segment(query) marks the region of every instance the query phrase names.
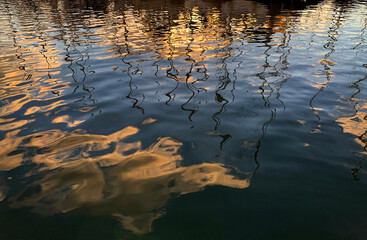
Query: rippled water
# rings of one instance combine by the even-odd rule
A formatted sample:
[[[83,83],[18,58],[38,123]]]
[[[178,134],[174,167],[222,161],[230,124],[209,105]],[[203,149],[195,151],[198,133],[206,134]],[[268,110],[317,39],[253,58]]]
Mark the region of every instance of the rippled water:
[[[367,57],[366,53],[367,1],[284,1],[140,0],[79,1],[59,0],[0,0],[0,239],[319,239],[367,239],[367,177],[366,173],[367,135]]]

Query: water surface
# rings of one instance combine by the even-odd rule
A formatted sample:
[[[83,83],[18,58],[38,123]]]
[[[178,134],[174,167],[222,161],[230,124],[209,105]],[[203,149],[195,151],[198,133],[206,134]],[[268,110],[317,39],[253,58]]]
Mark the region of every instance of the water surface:
[[[365,239],[367,232],[367,179],[365,167],[367,146],[366,130],[367,112],[367,61],[366,48],[367,6],[365,1],[269,1],[153,0],[70,1],[66,0],[0,0],[0,189],[0,239],[298,239]]]

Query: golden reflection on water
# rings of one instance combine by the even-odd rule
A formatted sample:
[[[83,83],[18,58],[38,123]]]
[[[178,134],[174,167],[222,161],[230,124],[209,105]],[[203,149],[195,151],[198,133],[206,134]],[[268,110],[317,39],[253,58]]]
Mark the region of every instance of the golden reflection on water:
[[[0,110],[0,117],[4,117],[16,113],[28,103],[31,101],[41,101],[56,98],[55,92],[61,93],[67,86],[62,84],[54,84],[59,80],[53,76],[60,74],[60,67],[63,63],[60,57],[60,52],[53,44],[49,44],[47,38],[43,37],[46,25],[34,14],[30,14],[29,17],[33,18],[35,26],[38,30],[38,36],[29,36],[30,27],[20,21],[8,9],[2,27],[6,35],[2,35],[2,44],[0,45],[2,53],[0,57],[0,86],[1,90],[0,99],[1,103]],[[1,131],[10,130],[21,127],[30,122],[34,121],[34,119],[27,119],[13,122],[0,126]],[[53,103],[44,107],[46,111],[65,104],[60,101],[57,103]],[[39,111],[41,108],[34,107],[27,109],[26,115]],[[9,98],[17,98],[10,101]]]
[[[9,132],[0,143],[0,169],[5,172],[18,167],[25,161],[37,164],[38,169],[28,173],[28,176],[45,172],[45,176],[29,185],[18,194],[10,199],[11,206],[16,208],[28,206],[38,213],[48,215],[73,211],[84,212],[94,215],[112,215],[119,218],[125,228],[139,234],[149,232],[153,221],[162,215],[165,202],[174,194],[185,194],[199,191],[209,185],[218,185],[241,189],[249,186],[251,173],[244,179],[236,178],[226,166],[218,163],[205,163],[183,167],[180,163],[183,159],[178,150],[183,144],[169,137],[158,139],[156,143],[145,149],[141,148],[141,142],[124,142],[128,137],[138,133],[139,129],[135,127],[127,127],[109,135],[98,135],[88,134],[80,130],[66,132],[56,129],[24,136],[17,136],[19,130]],[[2,186],[0,198],[4,200],[7,188]],[[38,154],[31,154],[34,150]],[[147,123],[153,120],[147,119]]]
[[[149,233],[153,221],[162,215],[165,204],[172,194],[184,194],[201,191],[207,186],[218,185],[242,189],[248,187],[252,173],[241,179],[236,177],[232,169],[221,163],[204,163],[185,166],[181,164],[183,158],[179,153],[182,143],[169,137],[157,139],[150,147],[142,148],[142,143],[125,141],[128,137],[139,133],[139,128],[130,126],[109,135],[89,134],[82,130],[67,131],[56,129],[41,131],[24,136],[20,133],[41,114],[49,118],[49,125],[63,123],[72,129],[86,121],[74,119],[65,113],[70,104],[60,97],[84,91],[81,101],[86,103],[77,110],[83,114],[96,108],[92,105],[86,104],[89,98],[93,103],[92,92],[94,88],[87,86],[89,78],[94,74],[94,70],[88,70],[88,62],[92,55],[88,50],[98,45],[103,53],[94,58],[100,60],[118,58],[126,65],[123,71],[130,76],[144,73],[138,66],[152,60],[152,56],[143,56],[144,53],[155,53],[156,74],[163,72],[168,79],[182,83],[206,82],[210,75],[218,75],[218,69],[223,69],[221,74],[227,83],[217,88],[213,83],[201,86],[201,92],[217,91],[215,101],[221,104],[229,103],[217,90],[224,91],[229,82],[225,59],[235,55],[230,48],[234,41],[250,40],[256,36],[255,30],[264,35],[271,35],[270,28],[276,26],[276,31],[284,32],[289,24],[286,17],[280,17],[268,22],[268,8],[254,1],[236,1],[214,4],[198,1],[185,1],[184,8],[173,15],[168,11],[161,10],[154,12],[139,8],[139,3],[148,6],[149,2],[135,3],[135,7],[125,5],[120,1],[109,4],[103,17],[92,11],[78,12],[74,15],[69,13],[71,1],[42,1],[24,6],[26,10],[13,13],[14,9],[5,7],[7,22],[0,69],[3,74],[0,80],[3,101],[0,110],[0,130],[5,131],[5,137],[0,142],[0,171],[11,171],[25,164],[36,164],[36,168],[27,173],[25,177],[45,174],[42,178],[28,185],[19,193],[8,200],[13,208],[31,207],[35,212],[46,215],[79,211],[97,215],[112,215],[120,218],[125,228],[137,233]],[[8,187],[0,182],[0,202],[6,198]],[[20,112],[27,119],[20,119],[7,117]],[[255,148],[257,144],[253,140],[245,142],[248,147]],[[153,124],[157,119],[148,118],[142,124]],[[120,71],[119,66],[112,66],[113,71]],[[231,136],[225,135],[221,144]],[[84,14],[87,21],[78,18]],[[140,57],[136,62],[131,61],[135,57]],[[37,103],[25,108],[32,101]],[[273,40],[265,36],[268,42]],[[163,94],[171,98],[170,93]],[[208,71],[211,66],[215,71]],[[218,123],[218,116],[213,116]],[[213,67],[213,59],[217,59]],[[10,101],[11,96],[17,98]]]
[[[162,91],[158,97],[158,102],[167,104],[171,101],[182,101],[181,110],[191,111],[188,121],[192,121],[192,115],[199,111],[199,106],[212,103],[217,107],[210,116],[216,125],[205,135],[221,137],[220,151],[228,140],[241,142],[244,148],[257,151],[267,127],[276,116],[276,104],[286,106],[281,100],[281,89],[291,76],[288,69],[295,28],[305,35],[312,31],[310,42],[293,46],[295,49],[312,48],[318,36],[327,43],[320,49],[315,50],[317,56],[308,62],[306,57],[302,59],[312,78],[308,84],[316,90],[307,107],[320,119],[319,112],[327,111],[313,103],[337,76],[332,69],[340,64],[333,56],[341,22],[333,22],[333,1],[326,1],[317,6],[316,10],[302,12],[290,10],[271,13],[266,6],[255,1],[226,1],[222,2],[184,1],[177,10],[169,11],[163,8],[157,9],[156,1],[137,1],[130,5],[123,1],[111,1],[100,11],[74,9],[74,15],[69,12],[73,5],[72,1],[40,1],[15,15],[10,8],[6,8],[5,36],[1,35],[0,88],[0,130],[6,133],[0,144],[0,171],[10,171],[26,164],[33,164],[37,167],[26,173],[26,177],[44,175],[8,200],[14,208],[31,207],[34,212],[47,215],[80,212],[96,215],[106,215],[118,217],[125,228],[139,234],[149,232],[153,221],[163,215],[165,204],[172,195],[197,192],[212,184],[241,189],[249,187],[252,172],[246,173],[246,177],[238,178],[236,169],[226,165],[224,160],[220,163],[203,163],[185,166],[180,150],[184,144],[171,137],[160,138],[145,149],[141,141],[129,142],[129,137],[136,136],[140,131],[137,127],[129,126],[108,135],[91,134],[84,130],[76,129],[88,121],[85,114],[96,110],[99,99],[94,99],[95,91],[103,84],[90,81],[94,75],[107,70],[94,69],[90,66],[100,67],[95,61],[111,60],[106,68],[110,71],[128,77],[130,91],[127,96],[132,106],[143,110],[143,102],[153,103],[155,99],[145,89],[146,82],[138,82],[140,76],[157,77],[157,85],[164,86],[164,80],[178,84],[171,89]],[[252,116],[265,115],[252,121],[246,114],[244,118],[249,130],[242,126],[235,129],[251,136],[247,138],[242,136],[236,138],[230,134],[220,132],[220,115],[226,111],[226,106],[234,102],[237,76],[241,71],[237,78],[256,89],[248,88],[251,96],[240,101],[248,101],[250,105],[244,105],[232,116],[249,108],[265,108],[264,112],[251,112]],[[338,118],[337,123],[342,127],[344,132],[353,134],[358,142],[366,150],[365,137],[366,122],[364,108],[357,104],[355,116]],[[39,131],[25,136],[21,133],[41,116],[47,117],[51,129]],[[9,189],[4,180],[0,178],[0,201],[6,199]],[[145,125],[159,123],[159,118],[150,117],[141,123]],[[83,116],[77,119],[66,113],[71,107]],[[237,88],[238,96],[246,95],[247,87]],[[70,131],[54,128],[61,123],[74,130]],[[179,85],[185,86],[187,91],[177,91]],[[303,126],[308,120],[297,120]],[[317,128],[312,133],[323,132]],[[256,159],[251,152],[251,160]],[[248,48],[243,46],[252,43]],[[354,87],[360,90],[355,82]]]
[[[354,135],[357,136],[356,140],[362,147],[366,148],[366,140],[364,135],[365,135],[367,127],[366,119],[365,118],[367,114],[364,112],[357,112],[356,114],[350,117],[344,117],[338,118],[337,122],[338,122],[341,127],[343,128],[343,132],[349,133]]]
[[[225,106],[236,97],[232,94],[236,84],[230,78],[231,66],[226,61],[244,54],[250,50],[245,51],[239,48],[246,41],[251,41],[261,35],[261,41],[270,42],[277,41],[270,46],[280,46],[287,36],[273,39],[269,36],[278,32],[285,33],[295,19],[292,12],[272,18],[267,7],[255,1],[233,1],[217,3],[200,1],[184,1],[182,6],[176,11],[156,9],[159,4],[138,1],[130,5],[122,1],[112,1],[107,5],[103,15],[87,10],[83,11],[77,10],[73,16],[68,10],[74,4],[69,1],[42,1],[24,6],[27,12],[5,7],[7,21],[4,41],[4,60],[0,65],[0,70],[5,74],[0,80],[3,103],[0,107],[0,117],[4,117],[24,111],[26,118],[4,125],[0,129],[15,129],[25,126],[42,114],[51,118],[50,123],[66,123],[68,127],[73,128],[86,120],[86,114],[77,119],[62,113],[69,109],[70,103],[61,97],[75,95],[73,101],[82,103],[78,111],[84,113],[96,111],[95,87],[87,82],[97,72],[90,68],[89,61],[93,58],[101,60],[117,58],[120,63],[112,67],[113,71],[121,71],[130,77],[128,99],[132,100],[133,106],[144,111],[142,105],[147,93],[141,91],[138,84],[134,80],[141,75],[152,74],[152,70],[139,67],[147,62],[156,68],[154,74],[178,84],[170,89],[158,94],[158,101],[165,102],[175,101],[175,96],[184,94],[180,99],[189,99],[181,104],[182,109],[190,112],[190,120],[201,104],[218,104],[218,110],[214,110],[213,117],[217,128],[220,114],[225,111]],[[263,79],[257,79],[253,82],[249,81],[255,88],[262,84]],[[96,46],[100,47],[98,54],[94,58],[91,49]],[[186,83],[187,92],[178,92],[178,87]],[[258,68],[263,68],[262,57],[259,57]],[[213,81],[213,77],[220,79],[220,83]],[[236,68],[241,67],[239,61]],[[264,91],[262,98],[268,93]],[[17,98],[10,101],[11,96]],[[84,1],[77,3],[83,5]]]

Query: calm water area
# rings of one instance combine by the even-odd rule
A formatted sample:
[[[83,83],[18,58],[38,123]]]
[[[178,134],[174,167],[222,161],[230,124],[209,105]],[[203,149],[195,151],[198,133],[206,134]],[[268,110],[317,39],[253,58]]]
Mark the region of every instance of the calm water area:
[[[12,1],[0,0],[0,240],[71,239],[136,240],[181,239],[199,240],[306,239],[367,239],[367,2],[363,0],[271,0],[16,0]]]

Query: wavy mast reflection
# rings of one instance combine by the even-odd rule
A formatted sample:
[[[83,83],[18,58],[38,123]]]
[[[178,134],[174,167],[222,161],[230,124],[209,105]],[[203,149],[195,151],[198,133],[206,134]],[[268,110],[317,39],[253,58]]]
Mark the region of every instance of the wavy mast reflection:
[[[221,117],[230,103],[234,101],[235,82],[231,80],[230,74],[237,76],[236,72],[241,66],[241,60],[231,73],[231,65],[239,56],[233,52],[235,42],[241,42],[240,47],[245,40],[257,39],[258,30],[265,24],[257,19],[266,19],[266,9],[258,3],[259,10],[256,16],[249,12],[232,19],[227,19],[220,4],[208,10],[205,16],[201,17],[198,7],[188,7],[189,11],[180,12],[177,19],[171,17],[168,21],[169,27],[168,40],[167,34],[157,35],[153,32],[145,31],[144,26],[148,25],[144,18],[145,11],[137,12],[130,6],[125,6],[124,11],[111,12],[115,5],[111,5],[107,12],[112,13],[107,20],[116,18],[122,20],[122,24],[117,23],[112,26],[105,24],[109,28],[104,28],[99,19],[92,14],[88,16],[93,23],[82,21],[81,27],[76,23],[81,12],[77,12],[76,19],[61,6],[69,1],[60,1],[57,7],[62,11],[56,16],[59,28],[64,29],[58,37],[64,43],[66,54],[64,59],[68,64],[72,79],[77,84],[73,91],[75,95],[81,83],[83,91],[89,92],[75,101],[77,103],[89,99],[94,103],[91,92],[95,90],[94,86],[88,89],[85,84],[87,77],[87,62],[90,58],[88,51],[91,40],[92,29],[96,28],[95,32],[104,37],[103,41],[92,40],[98,44],[107,45],[111,43],[115,49],[104,48],[108,51],[114,52],[117,46],[117,52],[123,63],[128,66],[124,69],[129,79],[129,91],[127,98],[133,100],[133,108],[139,109],[144,113],[143,103],[145,98],[144,92],[139,93],[139,86],[138,77],[143,74],[139,62],[133,58],[143,52],[151,51],[149,46],[143,48],[141,42],[151,39],[152,35],[156,46],[162,44],[170,47],[158,52],[162,59],[167,58],[169,62],[169,67],[165,72],[167,78],[175,80],[178,84],[164,95],[170,99],[165,103],[173,103],[176,96],[180,96],[184,101],[179,102],[181,109],[189,112],[188,118],[191,122],[194,114],[198,112],[201,102],[196,100],[200,94],[214,93],[213,97],[205,101],[214,100],[215,107],[209,108],[212,112],[212,118],[215,123],[214,130],[217,131],[221,123]],[[217,134],[221,137],[220,150],[233,137],[228,132]],[[219,61],[214,67],[215,71],[210,71],[207,62],[214,62],[213,59]],[[54,123],[69,121],[61,116],[54,119]],[[158,62],[154,61],[157,71],[166,68]],[[271,32],[265,32],[265,42],[271,41]],[[270,106],[271,93],[266,100],[262,94],[266,107]],[[183,84],[189,92],[188,98],[183,90],[177,88]],[[265,133],[264,129],[269,125],[266,121],[262,128],[262,138]],[[69,127],[75,127],[78,122],[67,123]],[[244,6],[255,4],[255,2],[245,1]],[[112,41],[109,36],[111,29],[114,31]],[[237,33],[247,34],[238,38]],[[207,86],[196,87],[199,83]],[[268,80],[263,78],[263,85]],[[95,73],[92,69],[90,76]],[[231,83],[233,88],[228,89]],[[83,76],[78,77],[78,72]],[[241,56],[243,51],[239,50]],[[195,75],[198,71],[199,76]]]
[[[353,178],[357,181],[359,180],[358,172],[363,168],[362,165],[365,161],[367,157],[366,152],[367,154],[367,140],[366,136],[367,136],[366,124],[367,118],[366,105],[364,102],[360,103],[357,97],[361,92],[360,84],[367,79],[367,73],[363,78],[359,79],[350,86],[351,87],[357,90],[348,100],[353,103],[354,113],[351,117],[342,117],[337,119],[337,121],[343,128],[343,132],[351,133],[357,137],[356,141],[363,147],[364,151],[364,156],[357,162],[357,166],[351,168]],[[364,66],[367,71],[367,64],[362,65]]]
[[[337,63],[335,63],[329,59],[331,55],[335,52],[335,44],[338,40],[337,39],[338,34],[339,36],[338,29],[340,28],[341,24],[341,17],[343,14],[343,9],[342,9],[338,12],[334,12],[334,16],[330,17],[332,22],[329,28],[328,33],[328,37],[327,42],[324,46],[324,48],[328,50],[323,59],[318,62],[323,66],[323,67],[325,75],[326,81],[317,86],[318,90],[312,97],[310,100],[309,104],[314,114],[318,119],[320,121],[321,119],[316,109],[313,105],[313,103],[318,96],[318,95],[322,93],[329,83],[332,82],[333,73],[331,70],[331,66],[335,65]]]
[[[40,47],[30,47],[35,43],[22,39],[9,10],[10,26],[14,28],[8,32],[14,42],[16,59],[8,60],[20,66],[16,77],[6,76],[15,92],[2,97],[7,100],[14,96],[21,98],[1,107],[0,115],[9,119],[0,119],[1,131],[5,131],[5,137],[0,143],[4,148],[0,149],[0,170],[5,172],[31,166],[25,178],[38,177],[35,181],[24,187],[20,193],[11,196],[5,180],[0,179],[0,201],[8,200],[14,208],[29,207],[40,214],[76,213],[80,212],[98,215],[112,215],[120,218],[125,228],[140,234],[149,232],[153,221],[163,215],[165,204],[172,195],[197,192],[212,184],[242,189],[247,187],[259,166],[258,156],[262,142],[270,125],[276,118],[280,108],[287,109],[280,92],[290,78],[288,57],[292,54],[293,29],[297,24],[298,12],[287,11],[270,14],[266,6],[253,1],[230,1],[213,3],[184,1],[184,6],[172,12],[160,9],[140,8],[122,1],[109,1],[105,9],[97,10],[66,6],[70,1],[57,1],[58,12],[52,12],[53,2],[46,9],[32,6],[33,11],[46,12],[51,19],[46,32],[40,16],[26,16],[29,21],[34,21],[38,35],[33,39]],[[160,132],[161,136],[172,136],[157,139],[147,147],[143,148],[144,137],[140,137],[138,128],[130,126],[108,135],[90,134],[74,128],[86,120],[75,120],[64,112],[66,107],[78,109],[77,117],[91,110],[84,105],[102,106],[106,89],[96,78],[106,82],[109,89],[119,85],[110,82],[118,81],[124,86],[119,93],[126,102],[127,115],[135,111],[145,116],[162,107],[161,113],[175,108],[182,116],[165,116],[161,118],[176,128],[175,136]],[[335,11],[324,49],[328,51],[321,62],[327,81],[317,86],[317,92],[310,101],[310,107],[317,117],[314,101],[332,80],[330,55],[334,52],[342,13]],[[51,104],[38,101],[47,106],[22,107],[31,101],[33,95],[27,91],[31,88],[16,88],[25,81],[31,81],[33,89],[55,95]],[[64,126],[75,130],[44,129],[29,133],[32,128],[28,121],[35,119],[42,114],[47,117],[55,116],[51,123],[68,123]],[[365,130],[362,123],[352,130],[347,126],[350,119],[339,118],[344,131],[355,134],[366,151]],[[363,77],[352,85],[359,90],[349,99],[354,103],[356,117],[364,123],[366,115],[356,97],[360,92],[360,84],[367,77]],[[186,165],[180,150],[185,142],[199,160],[192,165]],[[23,117],[23,109],[26,120],[21,124],[3,125],[12,119],[11,114],[18,113]],[[188,122],[192,129],[199,129],[190,136],[181,128]],[[246,162],[255,163],[255,170],[242,171]],[[111,71],[105,70],[104,59],[108,59]],[[106,80],[105,72],[118,77]],[[67,70],[59,74],[57,68],[61,66]],[[51,87],[47,85],[51,80],[56,82]],[[141,5],[154,3],[138,1]],[[61,96],[68,99],[68,107]],[[133,136],[141,141],[130,141]],[[207,140],[212,136],[219,141]],[[195,151],[204,145],[204,150]],[[115,61],[118,66],[110,66]],[[242,124],[237,128],[232,124]],[[67,10],[73,9],[74,15]],[[20,22],[21,26],[29,24]],[[357,168],[353,174],[357,176]],[[64,92],[71,89],[71,93]]]

